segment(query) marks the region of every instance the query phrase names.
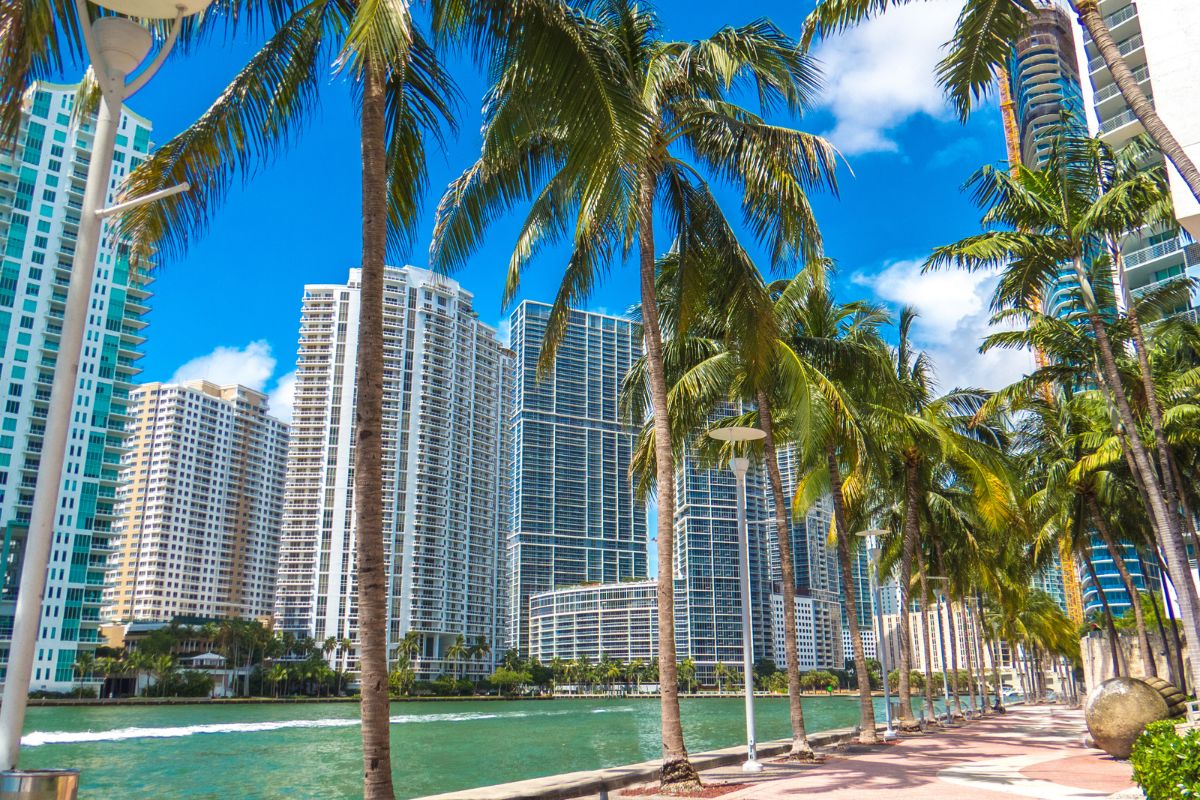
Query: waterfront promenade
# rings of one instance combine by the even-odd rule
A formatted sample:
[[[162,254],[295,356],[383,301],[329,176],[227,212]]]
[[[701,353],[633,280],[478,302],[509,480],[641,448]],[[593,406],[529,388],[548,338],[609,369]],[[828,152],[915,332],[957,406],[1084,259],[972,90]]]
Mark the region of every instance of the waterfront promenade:
[[[824,800],[1006,800],[1018,797],[1058,800],[1062,798],[1142,798],[1132,781],[1130,766],[1082,744],[1086,730],[1081,712],[1056,706],[1016,707],[1003,716],[991,716],[939,734],[907,736],[893,744],[830,751],[822,764],[796,765],[775,758],[765,759],[766,768],[762,774],[747,778],[736,765],[704,772],[705,784],[750,784],[719,796],[732,800],[790,800],[817,795]]]

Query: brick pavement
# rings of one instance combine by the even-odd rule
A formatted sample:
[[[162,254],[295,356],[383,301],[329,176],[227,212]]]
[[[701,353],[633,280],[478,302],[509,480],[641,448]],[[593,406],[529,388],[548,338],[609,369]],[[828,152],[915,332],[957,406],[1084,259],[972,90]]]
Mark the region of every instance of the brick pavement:
[[[776,759],[766,761],[764,773],[749,777],[733,766],[704,772],[705,783],[750,783],[748,787],[723,795],[723,800],[799,800],[818,796],[825,800],[1011,800],[1014,796],[1059,800],[1063,798],[1109,798],[1118,794],[1135,797],[1129,765],[1083,745],[1085,729],[1081,712],[1054,706],[1012,708],[1005,716],[993,716],[934,734],[905,736],[895,743],[868,748],[856,746],[830,754],[822,764],[799,765]]]

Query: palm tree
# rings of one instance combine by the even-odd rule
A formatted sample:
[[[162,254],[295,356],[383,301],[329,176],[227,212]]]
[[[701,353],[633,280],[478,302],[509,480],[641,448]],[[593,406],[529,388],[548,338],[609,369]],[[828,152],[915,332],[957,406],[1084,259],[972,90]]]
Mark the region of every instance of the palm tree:
[[[123,666],[120,659],[109,656],[96,659],[94,671],[100,674],[103,678],[100,689],[100,697],[103,698],[103,692],[114,676],[120,674],[123,670]],[[110,691],[110,695],[115,695],[115,687]]]
[[[936,392],[932,363],[926,354],[916,351],[911,342],[911,327],[917,315],[908,308],[900,314],[898,344],[891,352],[891,378],[880,397],[873,397],[860,405],[874,447],[897,467],[900,502],[903,514],[899,570],[900,608],[909,609],[914,563],[921,536],[921,520],[940,471],[969,472],[975,476],[976,508],[988,510],[994,520],[1002,516],[1005,499],[991,489],[997,485],[993,474],[1001,454],[988,448],[997,441],[997,432],[979,422],[978,413],[988,398],[981,390],[957,388],[941,396]],[[910,677],[913,664],[909,613],[899,614],[900,655],[898,668],[901,728],[911,729],[918,727],[911,711]]]
[[[82,650],[77,652],[76,659],[73,665],[73,671],[81,683],[86,682],[92,677],[98,666],[98,662],[93,651]]]
[[[926,268],[955,266],[972,271],[1001,268],[1000,280],[992,300],[993,309],[1025,310],[1055,282],[1063,264],[1069,266],[1075,279],[1074,290],[1092,334],[1098,364],[1094,376],[1115,416],[1113,433],[1118,436],[1139,489],[1177,591],[1188,636],[1188,653],[1194,671],[1200,672],[1200,597],[1191,576],[1167,444],[1162,441],[1157,469],[1143,441],[1105,318],[1113,304],[1105,287],[1112,284],[1107,246],[1141,221],[1158,213],[1161,199],[1152,184],[1119,168],[1116,157],[1101,141],[1062,135],[1051,137],[1044,166],[1037,170],[1018,165],[1011,173],[986,166],[969,181],[984,212],[983,223],[990,230],[933,251]]]
[[[1013,45],[1023,36],[1031,16],[1039,7],[1038,0],[967,0],[945,55],[938,68],[939,81],[961,117],[966,118],[975,102],[989,91],[994,79],[1004,80]],[[1080,26],[1090,35],[1127,105],[1137,117],[1156,146],[1177,169],[1196,198],[1200,201],[1200,171],[1179,142],[1159,116],[1124,57],[1099,8],[1099,0],[1069,0]],[[803,39],[807,44],[816,36],[838,31],[911,0],[821,0],[805,22]]]
[[[444,655],[445,659],[455,663],[455,679],[461,678],[461,661],[469,655],[469,649],[467,645],[463,634],[458,634],[446,651]]]
[[[682,660],[679,664],[677,670],[678,680],[682,682],[688,689],[688,693],[694,693],[695,689],[696,671],[696,666],[694,660],[689,657]]]
[[[329,0],[307,2],[256,4],[247,13],[273,17],[277,29],[198,122],[169,141],[130,176],[128,189],[134,196],[187,180],[193,189],[170,200],[145,206],[125,217],[124,228],[138,244],[137,253],[179,254],[206,224],[236,174],[248,175],[278,154],[312,115],[330,63],[353,83],[360,127],[362,174],[362,242],[354,478],[359,668],[365,799],[394,798],[390,765],[387,650],[387,579],[382,520],[382,438],[384,363],[383,305],[385,260],[389,247],[398,252],[414,235],[426,176],[425,151],[429,136],[440,141],[443,126],[453,130],[456,89],[437,61],[433,48],[413,23],[408,3],[339,3]]]
[[[177,671],[177,662],[175,657],[167,653],[152,656],[143,666],[155,677],[155,682],[159,689],[159,697],[165,697],[167,679]]]
[[[489,71],[496,79],[486,111],[481,159],[451,186],[440,207],[431,254],[436,269],[451,270],[462,266],[495,216],[522,201],[533,201],[509,264],[505,300],[513,298],[525,266],[542,245],[570,235],[572,252],[552,313],[542,357],[543,370],[551,365],[571,307],[585,301],[600,274],[626,254],[636,251],[655,438],[659,565],[658,597],[663,753],[662,785],[699,783],[684,744],[678,706],[672,588],[674,462],[663,357],[664,342],[655,291],[656,213],[665,221],[685,264],[679,273],[684,284],[694,276],[690,244],[729,231],[723,215],[701,174],[683,159],[685,155],[742,191],[743,211],[774,261],[815,253],[821,240],[806,196],[809,188],[834,185],[835,151],[821,139],[774,124],[732,101],[729,90],[735,82],[749,82],[763,100],[795,112],[808,104],[817,80],[814,70],[792,41],[764,20],[691,42],[664,41],[654,12],[629,0],[611,0],[581,7],[556,6],[535,24],[509,24]],[[518,4],[527,10],[541,3]]]
[[[795,566],[792,554],[790,513],[779,467],[773,409],[778,405],[802,417],[811,384],[816,380],[807,364],[799,359],[787,342],[793,294],[803,292],[809,278],[805,272],[775,288],[774,302],[758,271],[734,239],[701,246],[697,262],[708,264],[710,260],[744,261],[741,269],[708,265],[703,271],[703,302],[696,302],[695,316],[682,335],[679,316],[686,306],[679,294],[677,252],[661,260],[657,279],[660,317],[665,331],[674,333],[667,342],[669,373],[668,407],[677,448],[686,447],[690,438],[697,449],[703,449],[706,437],[696,435],[717,413],[750,405],[756,408],[755,421],[765,434],[763,458],[771,485],[783,596],[785,656],[792,734],[791,760],[813,760],[814,754],[807,738],[803,714],[795,626]],[[633,419],[645,418],[645,357],[641,358],[627,376],[622,398],[625,413]],[[649,475],[654,431],[648,422],[635,457],[638,472]],[[725,278],[731,273],[741,278],[731,282]]]
[[[803,291],[796,291],[792,300],[790,342],[792,349],[814,368],[814,376],[820,376],[811,397],[810,412],[805,419],[788,421],[797,430],[791,435],[798,443],[798,462],[806,474],[797,489],[792,508],[802,513],[827,496],[832,504],[833,531],[844,599],[848,609],[858,608],[859,592],[854,580],[850,499],[856,507],[864,505],[863,488],[867,482],[866,436],[853,398],[873,382],[879,383],[886,378],[886,351],[876,329],[888,318],[880,309],[863,303],[839,304],[833,297],[827,264],[813,261],[805,270],[810,273]],[[856,613],[847,614],[858,686],[860,707],[860,742],[878,742],[866,656]]]

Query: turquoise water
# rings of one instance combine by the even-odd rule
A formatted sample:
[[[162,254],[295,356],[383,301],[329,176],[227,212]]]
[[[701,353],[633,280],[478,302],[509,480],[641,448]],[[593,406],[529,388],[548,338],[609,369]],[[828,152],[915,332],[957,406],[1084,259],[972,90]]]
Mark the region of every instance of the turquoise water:
[[[28,711],[21,767],[81,768],[81,800],[161,798],[192,800],[295,798],[346,800],[361,796],[361,753],[356,704],[196,705],[169,707],[34,707]],[[398,798],[407,798],[565,772],[623,764],[657,757],[660,753],[659,705],[656,699],[560,700],[502,702],[472,701],[395,703],[392,707],[393,766]],[[735,698],[681,700],[688,748],[695,752],[744,742],[743,702]],[[857,724],[857,700],[849,697],[811,697],[803,700],[808,728],[813,732]],[[759,741],[782,738],[790,732],[785,698],[760,698],[755,702]],[[876,698],[877,717],[882,719],[882,699]]]

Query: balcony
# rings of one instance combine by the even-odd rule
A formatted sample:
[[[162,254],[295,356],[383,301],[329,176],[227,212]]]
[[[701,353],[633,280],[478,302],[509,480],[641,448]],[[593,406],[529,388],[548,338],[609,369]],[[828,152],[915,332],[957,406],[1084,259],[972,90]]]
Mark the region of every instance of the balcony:
[[[1094,100],[1095,104],[1099,105],[1115,97],[1119,97],[1121,93],[1119,87],[1114,83],[1097,91],[1094,95]],[[1133,74],[1138,83],[1141,84],[1149,80],[1150,76],[1149,70],[1147,65],[1143,65],[1133,70]]]
[[[1124,264],[1127,269],[1134,268],[1183,250],[1184,247],[1178,239],[1172,239],[1122,254]]]
[[[1128,56],[1144,47],[1144,41],[1142,35],[1139,33],[1120,43],[1118,47],[1119,51],[1122,56]],[[1106,68],[1103,56],[1097,56],[1089,60],[1088,64],[1089,72],[1094,73],[1101,69]]]

